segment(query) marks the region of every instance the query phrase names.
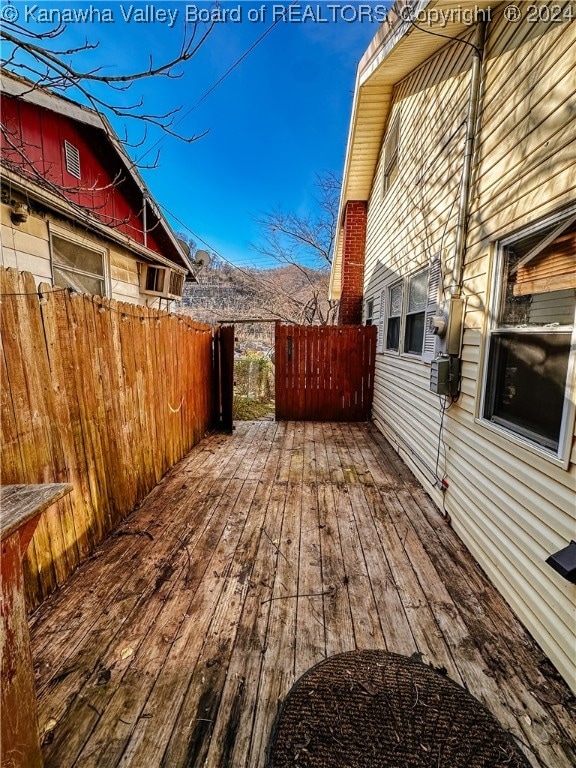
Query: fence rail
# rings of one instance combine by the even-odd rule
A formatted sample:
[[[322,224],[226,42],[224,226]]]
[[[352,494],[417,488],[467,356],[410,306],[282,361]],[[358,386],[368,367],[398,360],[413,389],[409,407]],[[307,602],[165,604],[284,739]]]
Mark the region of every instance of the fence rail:
[[[29,607],[37,606],[93,550],[108,532],[157,484],[165,472],[203,437],[210,424],[213,404],[212,328],[156,310],[104,299],[72,295],[68,292],[40,285],[40,297],[31,274],[0,268],[0,326],[2,335],[1,406],[2,429],[1,460],[1,483],[71,482],[75,490],[42,516],[25,561],[26,590]]]

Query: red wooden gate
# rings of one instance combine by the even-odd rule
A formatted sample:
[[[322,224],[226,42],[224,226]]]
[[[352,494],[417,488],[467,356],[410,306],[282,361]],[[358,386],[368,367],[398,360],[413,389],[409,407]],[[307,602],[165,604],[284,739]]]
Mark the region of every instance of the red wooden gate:
[[[276,329],[275,360],[275,378],[276,420],[322,421],[366,421],[371,417],[376,345],[376,326],[301,326],[277,324]]]

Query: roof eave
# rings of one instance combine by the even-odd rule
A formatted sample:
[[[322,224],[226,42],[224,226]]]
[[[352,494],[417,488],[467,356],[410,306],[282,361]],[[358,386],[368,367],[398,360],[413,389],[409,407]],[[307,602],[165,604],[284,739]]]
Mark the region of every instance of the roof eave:
[[[25,176],[3,167],[2,172],[3,178],[11,183],[14,188],[37,199],[39,203],[62,215],[79,223],[107,239],[120,245],[149,262],[159,263],[185,275],[189,272],[188,268],[171,260],[166,257],[135,241],[128,236],[100,222],[91,216],[88,211],[84,214],[69,202],[66,198],[56,195]]]
[[[358,66],[346,152],[338,216],[338,222],[329,287],[329,298],[336,301],[341,295],[341,279],[342,257],[341,226],[346,204],[350,200],[369,200],[383,138],[392,102],[393,86],[450,42],[446,37],[454,38],[468,28],[465,23],[452,23],[442,29],[442,37],[430,35],[425,23],[419,23],[417,27],[412,21],[401,19],[401,9],[409,4],[403,1],[395,4],[391,12],[395,16],[382,24],[365,53]],[[370,116],[370,145],[355,152],[358,136],[364,124],[369,105],[376,103],[380,106],[376,118]],[[462,6],[462,0],[419,0],[412,8],[413,17],[432,7],[448,9]]]

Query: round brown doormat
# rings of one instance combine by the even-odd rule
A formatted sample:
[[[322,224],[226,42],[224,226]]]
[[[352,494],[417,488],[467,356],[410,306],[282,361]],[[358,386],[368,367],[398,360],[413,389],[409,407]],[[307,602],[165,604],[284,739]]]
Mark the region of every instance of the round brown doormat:
[[[400,655],[374,650],[339,654],[320,663],[304,674],[291,689],[282,705],[273,730],[267,756],[267,768],[302,766],[310,768],[531,768],[529,763],[508,734],[486,708],[456,683],[421,663]]]

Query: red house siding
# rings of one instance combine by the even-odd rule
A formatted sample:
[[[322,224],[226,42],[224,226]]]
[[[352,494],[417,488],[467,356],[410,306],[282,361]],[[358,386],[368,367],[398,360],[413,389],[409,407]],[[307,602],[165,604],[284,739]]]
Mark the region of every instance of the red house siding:
[[[74,120],[66,116],[16,98],[1,96],[2,121],[8,137],[1,135],[0,146],[1,157],[9,166],[16,166],[30,179],[47,186],[54,185],[56,191],[73,203],[89,210],[104,224],[126,235],[139,244],[144,245],[142,212],[143,202],[142,193],[127,171],[114,149],[101,130]],[[181,264],[181,259],[169,238],[158,226],[155,231],[147,235],[147,247]],[[64,147],[65,140],[78,148],[80,157],[81,180],[66,170]],[[149,211],[148,229],[157,221]]]
[[[367,201],[349,201],[345,208],[342,265],[342,286],[339,310],[339,323],[344,324],[360,324],[362,320],[362,308],[367,216]]]

